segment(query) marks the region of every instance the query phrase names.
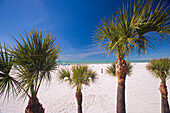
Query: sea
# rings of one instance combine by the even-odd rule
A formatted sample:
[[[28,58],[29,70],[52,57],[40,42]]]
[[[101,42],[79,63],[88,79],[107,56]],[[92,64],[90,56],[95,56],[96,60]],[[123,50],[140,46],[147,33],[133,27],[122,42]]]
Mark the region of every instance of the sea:
[[[116,61],[57,61],[58,64],[103,64],[112,63]],[[128,62],[136,63],[139,62],[149,62],[149,60],[135,60],[133,61],[125,61]]]

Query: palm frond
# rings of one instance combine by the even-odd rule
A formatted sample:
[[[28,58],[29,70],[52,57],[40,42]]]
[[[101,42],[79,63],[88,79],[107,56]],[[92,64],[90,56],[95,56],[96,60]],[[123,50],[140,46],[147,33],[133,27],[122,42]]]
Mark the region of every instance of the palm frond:
[[[150,61],[148,66],[145,67],[150,71],[151,71],[154,76],[159,78],[163,81],[165,81],[165,80],[169,75],[170,77],[170,59],[166,58],[160,58],[162,59],[158,59],[152,60]]]
[[[116,63],[115,62],[111,64],[113,65],[107,67],[106,72],[107,73],[110,75],[115,76],[116,76]]]
[[[125,63],[128,65],[126,65],[127,69],[127,75],[131,76],[132,73],[132,69],[133,67],[130,62]]]
[[[103,47],[108,54],[114,53],[115,55],[116,53],[122,56],[124,56],[131,53],[134,49],[134,48],[139,49],[139,53],[142,51],[146,51],[147,45],[147,40],[138,39],[138,34],[136,33],[136,29],[138,29],[138,26],[142,24],[143,20],[142,21],[142,17],[147,9],[147,5],[148,7],[150,3],[149,1],[144,4],[140,1],[138,1],[135,5],[135,2],[133,8],[129,9],[129,6],[122,5],[122,8],[117,11],[116,16],[113,16],[112,14],[112,18],[108,19],[104,18],[106,19],[101,20],[101,23],[97,26],[97,30],[95,32],[94,40],[100,45],[98,46],[103,46]],[[141,45],[141,42],[146,43],[146,44]]]
[[[71,71],[67,68],[63,68],[58,71],[58,76],[59,80],[65,81],[69,81],[70,84],[72,84],[72,80],[73,81],[71,77]]]
[[[168,41],[169,41],[169,40],[166,35],[169,35],[170,33],[170,23],[169,25],[170,21],[169,10],[169,5],[167,8],[165,3],[164,1],[161,5],[161,2],[159,2],[156,7],[155,9],[153,3],[150,4],[149,8],[150,9],[145,11],[145,15],[143,15],[144,23],[145,24],[143,24],[139,26],[138,25],[139,29],[137,29],[137,31],[140,37],[141,36],[142,36],[147,33],[153,31],[157,32],[161,37]]]
[[[18,95],[17,94],[21,87],[20,88],[20,83],[15,79],[17,78],[15,78],[10,75],[10,71],[12,70],[13,62],[14,59],[13,58],[9,53],[7,50],[8,50],[6,46],[5,45],[4,43],[4,47],[3,49],[0,43],[0,96],[4,95],[5,93],[4,99],[9,98],[10,93],[12,93],[14,97],[14,95]]]
[[[115,62],[110,65],[112,66],[108,66],[106,70],[106,74],[107,73],[112,76],[116,76],[116,63]],[[127,69],[127,75],[129,75],[129,77],[132,73],[132,64],[131,66],[130,62],[125,63],[128,65],[126,65]]]
[[[78,87],[78,90],[81,90],[82,86],[82,84],[89,85],[90,81],[90,79],[94,82],[96,78],[96,74],[97,76],[96,72],[90,69],[89,68],[87,65],[76,65],[72,66],[71,70],[67,69],[69,68],[64,69],[66,68],[61,68],[59,71],[58,76],[59,74],[59,79],[66,81],[69,81],[73,87]],[[68,79],[65,79],[66,78]]]
[[[61,52],[60,46],[57,44],[56,39],[54,36],[48,33],[43,37],[42,32],[41,30],[39,33],[37,29],[31,29],[28,34],[25,30],[25,37],[19,32],[20,37],[22,40],[22,42],[20,42],[13,36],[12,36],[17,43],[17,46],[13,46],[10,51],[13,56],[15,59],[16,64],[22,66],[19,68],[17,68],[20,73],[18,74],[22,83],[23,87],[25,87],[25,91],[30,91],[31,94],[37,94],[42,81],[46,80],[49,81],[51,80],[51,76],[50,71],[55,70],[56,65],[57,65],[56,61],[59,57],[59,53]],[[32,85],[34,87],[31,89]]]
[[[88,81],[90,79],[93,81],[91,82],[95,82],[97,73],[95,73],[97,72],[92,70],[92,69],[89,69],[87,72],[87,77]]]
[[[164,4],[160,5],[160,2],[154,10],[153,6],[153,2],[149,0],[145,2],[138,0],[136,4],[135,1],[133,7],[127,3],[127,5],[122,4],[122,6],[117,12],[115,16],[112,15],[112,18],[105,18],[101,20],[99,25],[96,28],[95,34],[94,37],[94,42],[98,44],[100,46],[102,46],[105,51],[109,55],[113,53],[116,54],[123,56],[133,53],[133,51],[138,51],[139,54],[144,53],[148,51],[148,47],[154,48],[153,44],[148,38],[145,34],[151,31],[156,31],[162,37],[168,41],[167,35],[169,35],[169,30],[170,26],[169,21],[170,19],[168,13],[168,7],[164,7],[166,6]],[[153,40],[152,36],[150,38]]]

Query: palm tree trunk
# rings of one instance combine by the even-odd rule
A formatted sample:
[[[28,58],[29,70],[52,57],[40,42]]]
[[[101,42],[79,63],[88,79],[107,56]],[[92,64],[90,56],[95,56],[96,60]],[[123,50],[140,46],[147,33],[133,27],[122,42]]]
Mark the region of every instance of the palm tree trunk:
[[[164,113],[164,109],[163,102],[163,98],[161,94],[161,113]]]
[[[118,82],[117,91],[117,113],[126,113],[125,104],[125,82],[127,70],[126,63],[122,56],[118,56],[118,60],[116,62],[116,73]]]
[[[28,105],[25,110],[25,113],[44,113],[44,108],[43,108],[41,103],[40,105],[38,98],[36,97],[32,98],[30,98],[28,104]]]
[[[78,105],[78,113],[82,113],[82,93],[80,89],[79,91],[77,86],[76,97]]]
[[[161,99],[162,103],[161,101],[161,106],[162,110],[161,108],[162,113],[170,113],[169,104],[168,103],[168,99],[167,95],[168,95],[166,83],[166,81],[162,81],[160,87]]]

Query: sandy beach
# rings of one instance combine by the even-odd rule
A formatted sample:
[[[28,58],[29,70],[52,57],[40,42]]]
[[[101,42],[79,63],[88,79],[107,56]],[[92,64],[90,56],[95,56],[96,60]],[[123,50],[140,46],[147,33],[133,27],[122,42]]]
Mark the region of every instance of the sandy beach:
[[[160,83],[160,79],[156,78],[148,71],[146,69],[147,62],[143,63],[131,63],[133,66],[132,73],[131,77],[127,76],[126,81],[126,109],[127,113],[161,113],[161,103],[160,105],[161,96],[159,90]],[[83,103],[82,105],[83,109],[83,113],[112,113],[116,112],[116,96],[117,82],[116,77],[109,76],[105,71],[106,67],[112,64],[88,64],[91,69],[96,70],[98,75],[95,83],[90,83],[90,86],[84,86],[82,91],[83,95]],[[67,82],[60,82],[57,78],[57,69],[52,74],[52,81],[49,83],[43,82],[40,89],[38,96],[40,102],[45,109],[45,113],[77,113],[77,105],[75,95],[76,88],[72,88]],[[24,103],[23,99],[15,98],[15,99],[11,97],[7,100],[3,101],[3,97],[0,97],[0,113],[24,113],[26,107],[28,102],[28,97]],[[170,103],[170,78],[167,82],[168,95],[168,99]],[[104,73],[101,73],[101,69],[103,69]],[[59,69],[63,67],[64,66],[60,66]],[[66,67],[71,67],[71,65],[69,66]]]

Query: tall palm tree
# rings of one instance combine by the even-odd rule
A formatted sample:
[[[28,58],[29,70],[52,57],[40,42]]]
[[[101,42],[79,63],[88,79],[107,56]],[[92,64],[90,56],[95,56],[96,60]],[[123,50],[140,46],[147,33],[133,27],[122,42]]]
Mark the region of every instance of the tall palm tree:
[[[116,63],[114,63],[116,62],[112,63],[112,65],[107,67],[106,72],[107,73],[112,76],[116,76]],[[130,77],[132,70],[132,66],[129,61],[128,63],[127,61],[127,75],[129,75]]]
[[[96,73],[96,72],[90,69],[89,68],[87,65],[75,65],[77,66],[73,66],[70,71],[68,68],[63,68],[59,70],[59,78],[60,80],[69,81],[70,84],[74,86],[72,87],[77,87],[76,92],[75,96],[76,94],[76,96],[78,107],[78,113],[82,113],[82,94],[81,90],[82,88],[82,84],[89,85],[90,79],[90,77],[93,82],[94,82],[95,79],[97,74]]]
[[[162,6],[158,4],[158,8],[156,8],[154,12],[160,13],[159,17],[156,13],[152,14],[153,7],[152,5],[152,1],[148,0],[145,2],[138,0],[137,3],[134,3],[133,7],[132,7],[127,4],[127,6],[123,5],[121,9],[117,12],[116,16],[112,16],[112,18],[108,19],[103,19],[97,27],[96,31],[95,32],[94,40],[98,45],[103,47],[105,49],[105,53],[111,54],[112,53],[117,54],[116,69],[116,73],[118,81],[117,92],[117,113],[124,113],[126,112],[125,107],[125,82],[127,71],[127,65],[125,60],[124,59],[125,56],[134,52],[134,51],[138,51],[139,54],[147,52],[148,48],[149,47],[153,47],[153,45],[149,40],[148,36],[144,36],[147,32],[154,31],[160,33],[163,38],[167,39],[167,38],[163,36],[168,33],[169,33],[169,27],[170,25],[168,24],[169,20],[169,15],[167,15],[167,9],[163,10],[162,11],[162,7],[164,7],[164,3]],[[147,27],[153,28],[156,26],[157,28],[150,30],[143,31],[143,29],[147,29]],[[166,19],[166,21],[160,21],[161,18],[161,20]],[[155,24],[150,24],[153,22]],[[155,19],[150,19],[150,18],[154,18]]]
[[[44,109],[40,103],[37,97],[38,92],[41,84],[43,80],[45,80],[50,81],[51,77],[50,71],[55,69],[56,65],[57,65],[56,61],[59,57],[59,54],[61,50],[59,45],[55,42],[55,37],[48,33],[43,37],[42,31],[38,32],[38,30],[31,29],[33,30],[28,33],[25,30],[25,39],[21,34],[20,32],[19,32],[22,42],[19,42],[16,38],[12,36],[15,40],[18,46],[14,46],[9,50],[14,58],[17,65],[17,72],[18,70],[17,76],[22,88],[23,89],[19,91],[24,95],[21,96],[25,97],[29,97],[29,100],[28,105],[25,110],[25,113],[44,113]]]
[[[148,66],[147,67],[148,70],[151,71],[154,76],[161,79],[160,88],[161,97],[162,101],[161,105],[162,107],[162,113],[170,113],[170,111],[168,101],[168,95],[166,83],[166,80],[169,75],[170,78],[170,59],[166,58],[164,58],[162,59],[152,60],[150,61]]]
[[[0,95],[3,96],[1,95],[5,94],[5,98],[3,99],[8,98],[9,98],[10,91],[12,91],[13,95],[17,93],[20,88],[19,82],[15,79],[17,78],[15,78],[10,75],[10,71],[11,71],[13,65],[14,59],[8,52],[7,49],[8,49],[4,43],[4,47],[1,46],[1,43],[0,45]]]

